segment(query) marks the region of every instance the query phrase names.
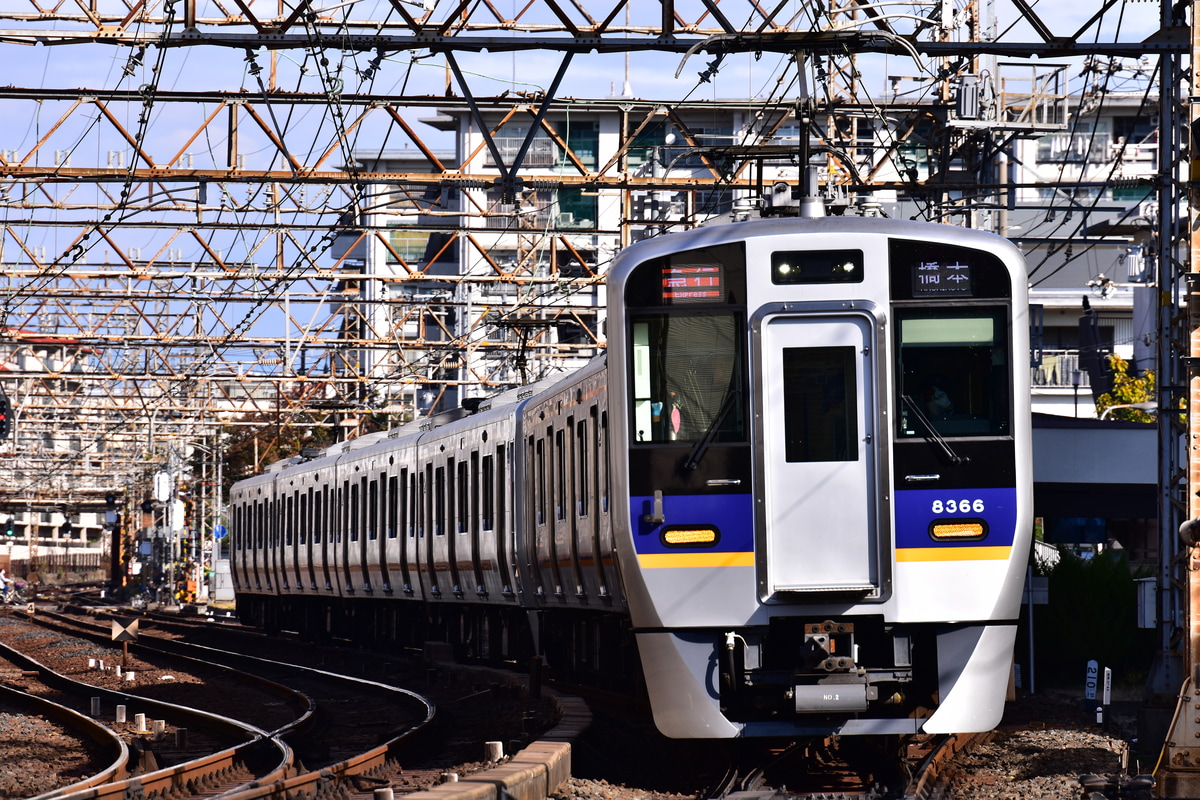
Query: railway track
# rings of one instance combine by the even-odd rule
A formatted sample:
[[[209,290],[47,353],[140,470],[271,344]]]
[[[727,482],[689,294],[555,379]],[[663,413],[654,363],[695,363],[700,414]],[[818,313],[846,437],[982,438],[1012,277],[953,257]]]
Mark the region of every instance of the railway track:
[[[315,797],[372,797],[376,788],[387,787],[402,791],[418,790],[438,781],[452,765],[436,764],[424,770],[401,769],[398,758],[401,750],[409,760],[417,749],[411,742],[433,719],[433,709],[410,693],[379,682],[255,656],[219,652],[178,641],[163,640],[149,641],[145,637],[134,646],[138,660],[147,658],[147,651],[176,658],[186,651],[201,651],[204,662],[222,662],[229,668],[235,661],[241,671],[253,671],[260,679],[269,674],[292,685],[309,680],[302,693],[313,698],[314,713],[304,715],[304,720],[268,733],[270,738],[293,742],[296,759],[288,769],[230,792],[222,786],[222,797],[266,797],[308,795]],[[561,781],[569,775],[569,746],[561,743],[548,746],[539,744],[511,758],[501,768],[514,788],[532,781],[542,784],[541,795],[549,791],[549,780]],[[352,685],[356,690],[404,696],[406,703],[420,702],[421,713],[407,712],[416,722],[400,724],[375,700],[367,701],[327,688],[332,684]],[[40,624],[53,624],[74,634],[102,641],[109,629],[103,624],[82,625],[79,619],[60,618],[51,622],[52,613],[44,609],[37,614]],[[107,789],[104,797],[137,796],[136,787],[126,787],[124,796],[119,787]],[[170,789],[175,796],[212,796],[207,792],[190,793],[178,785]],[[468,706],[472,694],[494,695],[496,688],[484,687],[461,699]],[[182,776],[192,765],[183,763],[176,768]],[[192,778],[180,777],[180,785],[190,785]],[[567,726],[583,727],[569,720]]]
[[[705,800],[839,800],[846,798],[881,800],[909,797],[914,757],[906,737],[888,737],[879,741],[815,739],[759,748],[748,752],[705,794]]]
[[[6,766],[19,773],[27,796],[39,795],[47,791],[72,791],[105,784],[126,776],[131,768],[131,751],[122,737],[110,728],[75,709],[52,700],[8,685],[11,668],[6,663],[0,669],[0,717],[21,719],[20,737],[26,741],[34,740],[40,746],[36,752],[16,753],[22,742],[11,741],[6,725],[6,735],[0,738],[0,748],[6,752]],[[28,680],[30,676],[18,669],[20,681]],[[85,776],[72,782],[68,774]]]
[[[244,722],[180,704],[120,691],[77,680],[13,646],[14,640],[31,649],[39,632],[7,615],[0,630],[7,644],[0,646],[0,655],[19,668],[20,676],[7,682],[23,684],[22,688],[8,687],[13,696],[24,695],[28,703],[38,699],[38,693],[51,690],[74,705],[73,714],[60,717],[77,735],[97,739],[101,727],[120,742],[124,752],[119,761],[87,777],[70,790],[58,790],[56,796],[119,798],[190,791],[199,797],[219,793],[257,780],[270,781],[284,776],[293,765],[292,749],[266,732]],[[77,709],[80,705],[88,709],[86,716]],[[184,770],[175,766],[180,762],[188,764]]]
[[[731,772],[722,784],[707,794],[713,800],[762,800],[766,798],[911,798],[923,800],[944,795],[949,777],[944,767],[959,753],[988,737],[984,736],[918,737],[902,740],[896,737],[863,749],[861,741],[811,742],[761,753],[758,765]],[[561,741],[538,742],[505,765],[510,778],[459,776],[461,785],[444,784],[430,789],[452,765],[432,766],[422,777],[400,769],[396,749],[370,748],[324,766],[344,776],[333,782],[300,759],[302,770],[269,786],[255,786],[229,796],[243,800],[298,794],[370,798],[378,788],[388,788],[397,793],[418,789],[412,800],[451,800],[478,797],[482,784],[493,788],[496,800],[511,792],[504,780],[517,780],[537,784],[531,800],[540,800],[570,774],[570,747]],[[197,631],[225,638],[232,631],[202,618],[141,616],[144,628],[166,637],[144,645],[164,653],[203,652],[211,659],[211,648],[182,641]],[[242,631],[246,639],[259,641],[261,647],[279,648],[278,639],[268,640],[256,632]],[[225,658],[254,662],[259,673],[270,660],[243,654]],[[329,660],[364,659],[367,654],[339,652],[325,655]],[[110,610],[92,608],[83,613],[102,621]],[[289,663],[279,669],[295,669]],[[743,756],[744,764],[754,760]]]

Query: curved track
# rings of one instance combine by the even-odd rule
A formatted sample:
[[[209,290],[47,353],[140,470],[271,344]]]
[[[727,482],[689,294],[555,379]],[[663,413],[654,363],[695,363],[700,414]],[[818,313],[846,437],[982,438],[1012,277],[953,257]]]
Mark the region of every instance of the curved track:
[[[874,741],[852,740],[820,740],[803,742],[787,747],[743,752],[743,766],[739,769],[731,768],[723,780],[707,794],[712,800],[761,799],[774,795],[791,798],[932,798],[944,791],[950,778],[943,767],[958,753],[988,738],[989,734],[978,735],[894,737]],[[147,615],[154,626],[162,626],[165,630],[210,629],[217,625],[204,617],[196,618],[174,615]],[[438,795],[444,797],[452,795],[451,786],[439,787]],[[287,781],[291,791],[306,784]],[[257,789],[249,797],[267,797]],[[362,791],[360,796],[369,797],[371,791]],[[105,614],[103,610],[95,609],[90,613]],[[379,780],[389,771],[383,767]],[[366,782],[360,779],[357,783],[361,789]]]
[[[71,784],[48,792],[54,795],[73,792],[118,781],[127,775],[131,767],[131,752],[122,737],[108,727],[74,709],[28,692],[0,684],[0,701],[5,707],[21,714],[55,722],[71,735],[88,744],[91,761],[98,760],[105,765],[96,772]]]
[[[113,785],[79,797],[141,797],[153,792],[168,791],[177,797],[229,795],[250,797],[293,796],[298,792],[315,797],[348,797],[390,784],[400,771],[395,751],[429,726],[435,716],[432,704],[412,692],[381,683],[325,670],[174,641],[143,637],[133,647],[140,657],[156,656],[190,660],[191,664],[216,665],[241,679],[281,687],[286,683],[305,700],[301,713],[269,732],[258,730],[258,743],[271,742],[289,756],[275,768],[246,775],[245,770],[225,769],[224,775],[237,774],[245,778],[232,785],[228,780],[213,784],[211,758],[192,761],[172,767],[169,787],[151,783],[149,774],[123,786]],[[109,635],[104,625],[83,626],[79,620],[42,610],[36,622],[100,642]],[[88,686],[85,690],[96,695],[100,690]],[[136,703],[130,694],[118,693]]]
[[[205,736],[211,741],[226,743],[180,765],[159,768],[158,759],[178,755],[167,748],[150,749],[144,746],[153,732],[150,728],[131,730],[125,739],[139,756],[136,763],[127,758],[128,768],[123,770],[107,770],[82,782],[79,788],[68,793],[56,792],[55,796],[110,798],[141,798],[154,794],[188,792],[190,796],[206,796],[257,780],[274,780],[286,774],[293,764],[293,752],[284,742],[260,729],[237,720],[179,704],[157,700],[78,681],[54,670],[37,659],[7,645],[0,645],[0,654],[36,674],[41,682],[84,703],[96,702],[105,710],[95,722],[105,721],[114,726],[140,719],[162,721],[164,733],[168,723],[174,731],[184,730]],[[116,717],[119,708],[125,712],[125,723],[118,723]],[[177,736],[175,748],[179,748],[180,740]]]

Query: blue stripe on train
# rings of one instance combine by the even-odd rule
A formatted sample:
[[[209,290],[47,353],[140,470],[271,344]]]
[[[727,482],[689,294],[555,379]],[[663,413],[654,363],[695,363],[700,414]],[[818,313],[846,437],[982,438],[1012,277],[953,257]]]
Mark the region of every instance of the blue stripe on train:
[[[660,533],[663,528],[695,526],[711,526],[718,530],[720,538],[714,547],[704,549],[713,552],[739,552],[752,551],[754,547],[753,514],[753,500],[750,494],[724,494],[720,495],[666,495],[663,499],[663,514],[665,521],[661,526],[647,522],[644,517],[652,512],[654,497],[631,497],[630,502],[631,527],[634,532],[635,550],[640,554],[678,552],[678,548],[671,548],[664,544]]]
[[[934,489],[900,490],[895,492],[896,548],[1007,546],[1012,546],[1015,537],[1016,519],[1016,489],[1011,487],[1004,488],[941,490]],[[952,542],[934,540],[928,531],[933,520],[963,520],[982,519],[987,522],[988,534],[982,541]]]

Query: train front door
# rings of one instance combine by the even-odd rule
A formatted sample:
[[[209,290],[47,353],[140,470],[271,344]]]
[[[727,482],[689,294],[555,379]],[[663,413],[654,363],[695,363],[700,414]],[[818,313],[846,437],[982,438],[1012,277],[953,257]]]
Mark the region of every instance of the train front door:
[[[875,385],[873,319],[861,314],[776,315],[766,318],[761,337],[762,412],[763,492],[764,513],[759,535],[767,562],[760,575],[762,594],[831,592],[869,594],[878,590],[880,577],[877,514],[877,468],[874,450],[877,389]]]

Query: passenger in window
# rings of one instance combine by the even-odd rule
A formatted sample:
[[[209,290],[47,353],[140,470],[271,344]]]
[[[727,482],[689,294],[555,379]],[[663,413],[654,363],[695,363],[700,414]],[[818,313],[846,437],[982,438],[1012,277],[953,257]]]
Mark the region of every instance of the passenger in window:
[[[924,400],[926,415],[932,420],[941,420],[948,419],[954,412],[954,406],[948,394],[942,387],[948,385],[944,379],[935,379],[927,388],[924,394]]]

